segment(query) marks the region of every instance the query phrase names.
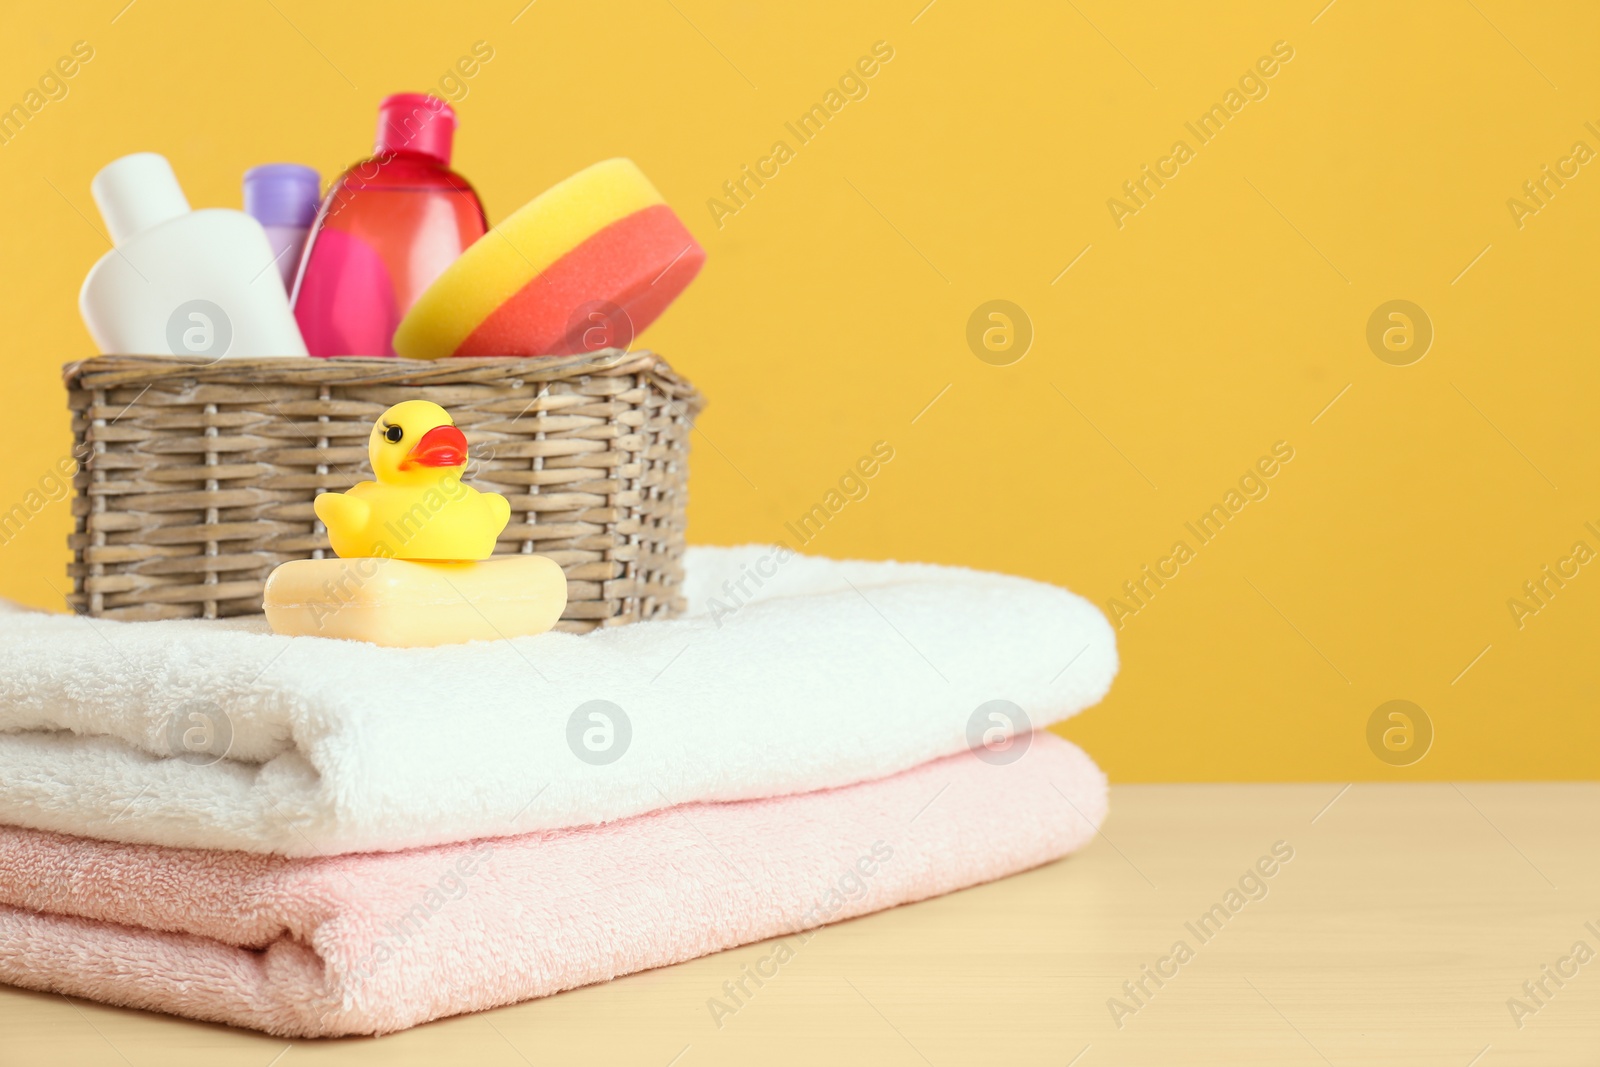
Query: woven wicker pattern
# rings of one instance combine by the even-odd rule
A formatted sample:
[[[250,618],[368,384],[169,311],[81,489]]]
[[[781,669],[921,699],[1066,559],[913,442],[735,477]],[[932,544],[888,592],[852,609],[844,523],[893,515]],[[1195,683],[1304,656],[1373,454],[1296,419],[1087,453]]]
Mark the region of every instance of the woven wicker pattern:
[[[534,552],[560,563],[569,581],[569,601],[559,628],[573,632],[680,613],[689,433],[703,400],[654,353],[610,351],[570,357],[439,360],[260,358],[201,362],[180,357],[104,356],[69,364],[64,369],[80,465],[75,481],[74,607],[93,616],[132,620],[232,616],[260,612],[264,579],[279,562],[332,554],[324,529],[313,513],[313,496],[371,477],[365,448],[372,423],[386,407],[406,399],[428,399],[447,407],[470,442],[469,485],[506,494],[513,512],[496,553]]]

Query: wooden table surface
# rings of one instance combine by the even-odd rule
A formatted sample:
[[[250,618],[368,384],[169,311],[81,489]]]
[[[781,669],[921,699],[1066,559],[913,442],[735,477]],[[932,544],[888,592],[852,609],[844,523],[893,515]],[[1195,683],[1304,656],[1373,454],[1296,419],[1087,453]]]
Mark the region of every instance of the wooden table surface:
[[[301,1064],[555,1064],[587,1062],[689,1067],[707,1064],[1044,1064],[1083,1067],[1122,1064],[1375,1064],[1495,1067],[1600,1063],[1600,958],[1573,957],[1576,942],[1600,954],[1600,784],[1333,785],[1117,787],[1105,832],[1083,854],[1015,878],[824,929],[719,1026],[707,1003],[771,946],[752,946],[501,1010],[436,1022],[386,1038],[296,1041],[0,987],[0,1064],[296,1067]],[[1225,922],[1198,925],[1214,904],[1236,907]],[[1261,863],[1271,877],[1247,876],[1275,847],[1288,861]],[[1144,968],[1166,972],[1159,987]]]

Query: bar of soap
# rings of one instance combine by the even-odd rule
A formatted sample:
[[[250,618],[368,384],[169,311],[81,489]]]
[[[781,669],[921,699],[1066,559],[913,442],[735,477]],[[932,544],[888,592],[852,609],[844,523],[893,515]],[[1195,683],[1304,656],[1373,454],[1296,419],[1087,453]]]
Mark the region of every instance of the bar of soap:
[[[545,556],[515,555],[474,562],[437,562],[368,557],[289,561],[274,569],[264,588],[264,608],[269,625],[274,633],[290,636],[315,636],[364,641],[387,647],[422,647],[534,635],[550,630],[560,617],[567,600],[566,579],[559,565]]]

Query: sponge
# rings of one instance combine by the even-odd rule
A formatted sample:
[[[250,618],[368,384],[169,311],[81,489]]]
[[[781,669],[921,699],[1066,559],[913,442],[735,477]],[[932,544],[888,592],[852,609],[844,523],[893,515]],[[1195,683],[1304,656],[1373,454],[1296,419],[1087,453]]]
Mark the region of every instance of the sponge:
[[[696,276],[706,254],[633,161],[618,158],[597,163],[548,189],[475,242],[421,294],[394,332],[393,350],[404,359],[436,359],[454,356],[518,356],[574,354],[606,347],[628,347],[635,335],[651,324]]]

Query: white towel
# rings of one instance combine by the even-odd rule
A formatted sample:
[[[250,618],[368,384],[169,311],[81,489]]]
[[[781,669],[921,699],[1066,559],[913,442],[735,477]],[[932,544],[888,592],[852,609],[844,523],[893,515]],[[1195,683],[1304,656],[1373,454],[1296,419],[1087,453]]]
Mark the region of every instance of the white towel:
[[[269,634],[261,620],[120,623],[66,615],[0,614],[0,823],[119,841],[307,856],[395,849],[603,822],[687,802],[744,800],[881,778],[1005,732],[1055,723],[1100,700],[1118,667],[1112,629],[1096,607],[1063,589],[1019,578],[929,565],[829,561],[762,546],[690,549],[687,560],[689,612],[684,618],[595,631],[411,650]]]

